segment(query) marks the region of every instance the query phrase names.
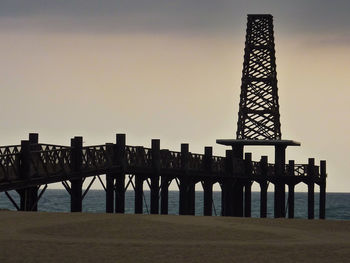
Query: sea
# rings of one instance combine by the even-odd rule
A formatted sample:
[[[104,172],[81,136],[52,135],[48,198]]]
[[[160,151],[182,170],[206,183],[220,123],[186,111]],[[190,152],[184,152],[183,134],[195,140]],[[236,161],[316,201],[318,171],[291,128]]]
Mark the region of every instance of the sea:
[[[70,212],[70,197],[67,191],[62,189],[47,189],[41,197],[38,203],[38,211],[53,212]],[[350,193],[327,193],[326,198],[326,219],[335,220],[350,220]],[[90,213],[105,213],[105,190],[89,190],[83,200],[83,212]],[[295,218],[307,218],[307,193],[301,192],[295,192]],[[169,214],[177,215],[179,211],[179,191],[169,191],[169,202],[168,206]],[[125,213],[134,214],[134,191],[126,191],[125,198]],[[252,217],[259,217],[260,199],[260,192],[252,192]],[[221,192],[213,192],[213,216],[220,216],[221,212]],[[196,191],[195,202],[195,212],[196,216],[203,216],[203,192]],[[0,192],[0,209],[11,210],[17,210],[11,202],[4,192]],[[144,214],[148,214],[150,210],[150,191],[144,191],[143,210]],[[272,218],[274,213],[273,208],[274,192],[268,192],[268,202],[267,207],[268,213],[268,217]],[[319,208],[319,194],[315,192],[315,218],[318,218]],[[20,196],[14,191],[10,191],[9,194],[18,205]]]

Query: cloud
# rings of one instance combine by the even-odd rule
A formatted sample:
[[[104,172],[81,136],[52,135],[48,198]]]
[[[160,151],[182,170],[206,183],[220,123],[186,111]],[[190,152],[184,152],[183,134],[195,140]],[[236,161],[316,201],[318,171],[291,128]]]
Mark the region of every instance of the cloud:
[[[332,31],[349,33],[350,23],[348,16],[348,10],[350,10],[350,2],[346,0],[338,0],[330,1],[322,0],[296,1],[276,0],[218,0],[214,1],[204,0],[179,0],[173,1],[155,0],[48,0],[3,0],[0,9],[1,28],[11,30],[35,30],[51,32],[61,31],[65,32],[112,33],[166,33],[211,34],[232,34],[243,29],[247,13],[272,13],[278,22],[274,27],[286,34],[290,33],[301,32],[305,34],[315,33],[319,34]]]

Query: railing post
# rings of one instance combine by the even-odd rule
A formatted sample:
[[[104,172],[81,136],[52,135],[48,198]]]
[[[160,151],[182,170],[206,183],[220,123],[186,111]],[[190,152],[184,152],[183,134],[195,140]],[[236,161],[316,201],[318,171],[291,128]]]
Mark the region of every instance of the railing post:
[[[326,215],[326,179],[327,175],[326,170],[326,161],[324,160],[323,159],[320,163],[320,187],[319,206],[319,219],[325,219]]]
[[[247,217],[251,217],[251,196],[252,176],[252,154],[250,153],[245,153],[245,175],[246,179],[245,184],[245,190],[244,195],[245,193],[244,200],[244,216]]]
[[[267,216],[267,192],[268,184],[267,180],[268,164],[268,157],[266,156],[262,156],[261,159],[260,163],[261,177],[261,181],[259,182],[261,190],[260,195],[260,217],[262,218],[266,218]]]
[[[112,172],[107,172],[106,175],[106,213],[113,213],[114,211],[114,173]],[[106,151],[109,161],[109,165],[113,166],[112,167],[116,165],[116,162],[115,145],[111,143],[107,143],[106,146]]]
[[[308,161],[307,171],[308,191],[308,219],[314,219],[314,191],[315,173],[314,158],[309,158]]]
[[[150,206],[151,214],[158,214],[159,212],[159,186],[160,166],[160,140],[158,139],[153,139],[151,143],[152,143],[152,163],[153,173],[151,179],[151,187],[150,191],[151,198],[151,202]]]
[[[190,188],[188,174],[189,154],[189,145],[187,144],[181,144],[181,165],[182,173],[179,179],[180,179],[180,187],[179,210],[179,214],[181,215],[185,215],[189,214],[189,186]]]
[[[204,216],[211,216],[212,214],[213,190],[213,182],[211,178],[210,178],[212,170],[212,147],[205,147],[204,154],[204,169],[206,173],[206,177],[203,183],[204,201]]]
[[[126,135],[124,134],[117,134],[116,137],[116,164],[120,167],[119,171],[115,176],[116,181],[115,184],[115,212],[118,213],[124,213],[125,211],[125,181],[126,159],[126,154],[125,150],[126,140]]]
[[[294,218],[294,193],[295,189],[294,176],[295,163],[294,160],[290,160],[288,166],[288,175],[290,178],[289,177],[288,192],[288,218]]]
[[[72,152],[71,153],[71,161],[73,173],[75,178],[70,180],[71,184],[71,212],[81,212],[82,210],[82,175],[80,171],[82,166],[82,154],[83,138],[79,136],[80,137],[76,136],[71,141]]]
[[[162,174],[161,177],[161,214],[168,214],[168,192],[169,180],[167,175],[166,174]],[[166,163],[167,162],[166,158],[167,159],[169,155],[169,151],[167,150],[161,150],[162,156],[162,163]]]

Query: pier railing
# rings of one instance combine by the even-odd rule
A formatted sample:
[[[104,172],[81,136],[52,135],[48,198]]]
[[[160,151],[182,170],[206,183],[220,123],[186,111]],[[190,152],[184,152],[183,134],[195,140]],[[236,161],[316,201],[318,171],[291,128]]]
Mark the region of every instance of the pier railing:
[[[48,178],[52,176],[66,175],[67,177],[72,171],[72,147],[59,145],[45,144],[39,144],[26,156],[21,150],[21,145],[4,146],[0,147],[0,183],[4,182],[9,183],[13,181],[24,179],[21,172],[21,168],[24,158],[29,158],[30,162],[30,170],[27,174],[28,178]],[[81,154],[81,161],[80,173],[106,170],[113,165],[109,156],[106,150],[106,145],[96,145],[90,146],[82,147]],[[152,149],[139,146],[131,146],[127,145],[125,148],[125,156],[127,169],[131,174],[133,169],[147,169],[152,170]],[[181,171],[182,167],[182,153],[180,152],[165,150],[160,150],[160,169],[163,171]],[[203,174],[206,170],[204,162],[205,158],[205,154],[189,153],[188,162],[188,171],[193,173],[197,172]],[[225,163],[227,157],[211,156],[211,175],[220,176],[225,176],[226,172]],[[307,177],[310,172],[309,164],[297,164],[293,165],[293,173],[290,173],[290,164],[286,164],[284,176]],[[233,176],[245,175],[245,169],[244,160],[238,159],[232,159],[233,171]],[[261,162],[252,161],[251,170],[252,180],[262,175],[261,166]],[[268,164],[266,177],[272,177],[275,175],[274,164]],[[320,176],[319,166],[312,166],[312,175],[318,177]]]

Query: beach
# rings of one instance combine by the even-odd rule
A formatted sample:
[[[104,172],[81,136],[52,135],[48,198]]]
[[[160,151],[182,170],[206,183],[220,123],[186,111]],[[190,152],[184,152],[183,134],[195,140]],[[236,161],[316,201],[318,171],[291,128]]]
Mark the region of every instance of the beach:
[[[344,262],[350,259],[350,221],[287,219],[270,219],[192,216],[113,214],[71,213],[22,212],[0,211],[0,262],[254,262]]]

